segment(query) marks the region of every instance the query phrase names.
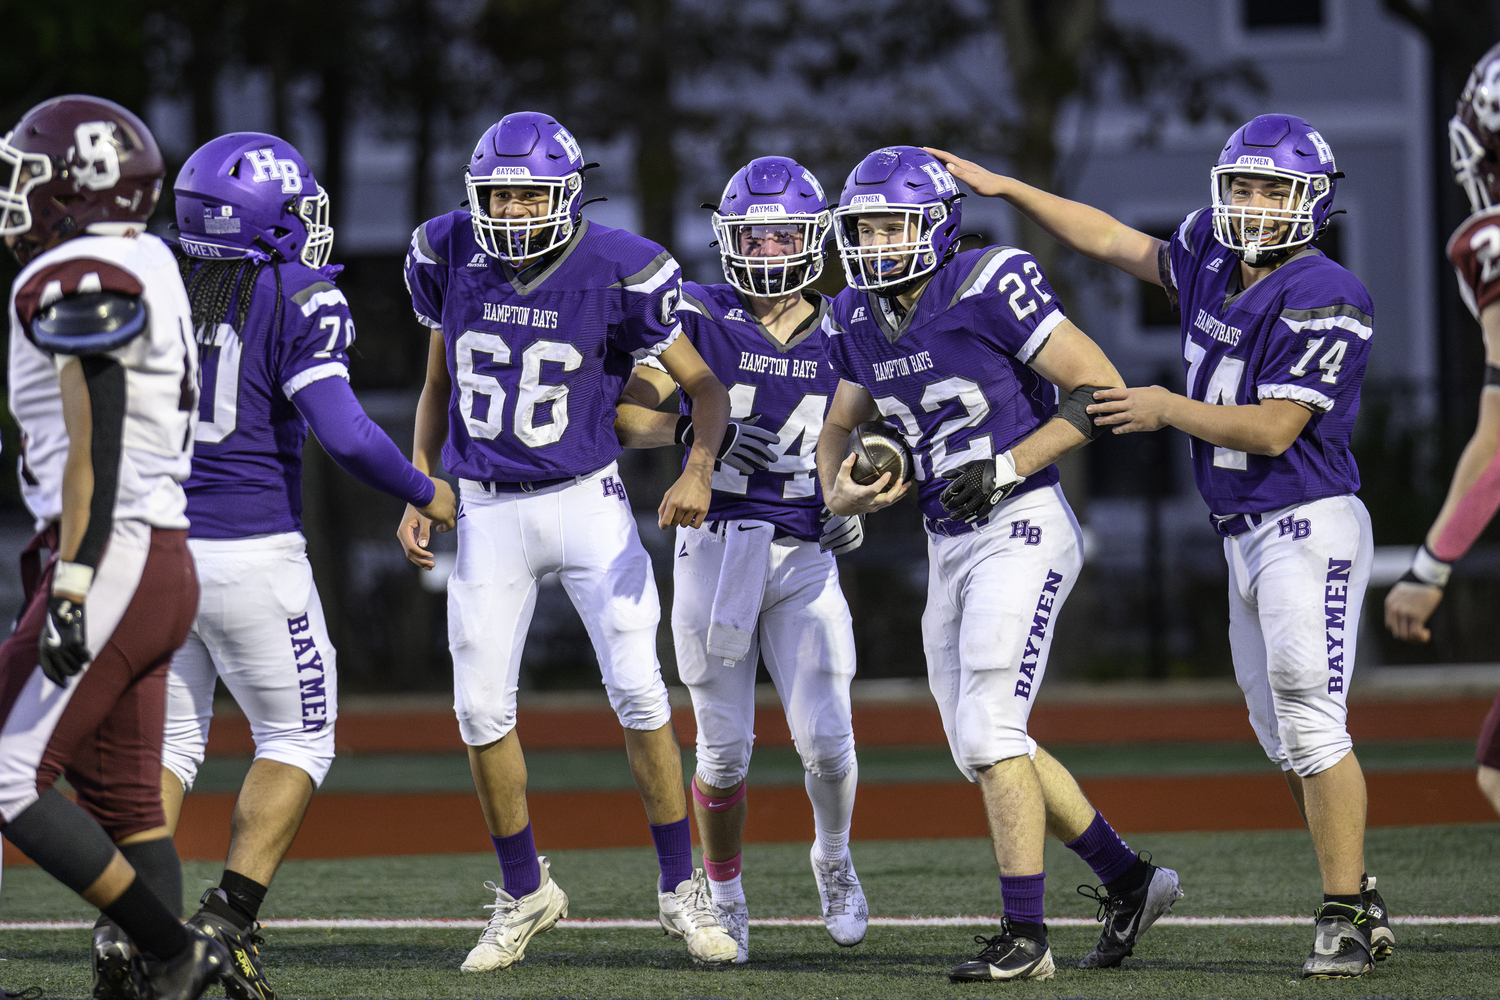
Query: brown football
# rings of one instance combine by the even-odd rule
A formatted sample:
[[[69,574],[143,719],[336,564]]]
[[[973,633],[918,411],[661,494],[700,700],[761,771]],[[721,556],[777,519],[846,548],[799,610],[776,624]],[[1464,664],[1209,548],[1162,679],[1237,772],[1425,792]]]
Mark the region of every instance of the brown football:
[[[893,475],[888,487],[900,482],[910,482],[914,476],[914,464],[911,452],[898,430],[883,420],[872,420],[859,425],[850,436],[848,452],[857,456],[850,477],[862,486],[872,484],[888,471]]]

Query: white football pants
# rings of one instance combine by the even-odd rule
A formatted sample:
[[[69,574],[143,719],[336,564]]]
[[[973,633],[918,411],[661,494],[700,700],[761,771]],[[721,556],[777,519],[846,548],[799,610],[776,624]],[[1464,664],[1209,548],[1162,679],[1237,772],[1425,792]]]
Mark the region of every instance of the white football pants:
[[[239,539],[189,539],[200,583],[199,611],[185,644],[175,655],[169,672],[163,762],[190,791],[204,757],[212,716],[215,679],[220,677],[250,723],[256,759],[269,759],[305,770],[317,787],[324,780],[334,757],[334,731],[337,712],[336,653],[327,635],[326,625],[301,532]]]
[[[555,572],[584,623],[598,659],[610,702],[623,727],[648,732],[670,721],[670,707],[655,648],[660,603],[652,569],[615,463],[594,473],[536,493],[491,493],[474,481],[461,480],[457,562],[448,584],[448,632],[454,664],[455,710],[465,744],[482,747],[507,735],[516,724],[516,697],[522,653],[542,576]]]
[[[1354,663],[1360,614],[1373,559],[1373,544],[1369,514],[1357,496],[1343,495],[1285,508],[1266,515],[1259,526],[1223,541],[1229,569],[1230,640],[1237,681],[1245,694],[1251,723],[1269,759],[1305,778],[1339,763],[1353,745],[1347,730],[1347,693]]]
[[[954,761],[971,782],[977,780],[976,769],[1036,751],[1027,731],[1028,717],[1046,668],[1057,615],[1077,579],[1082,563],[1082,534],[1059,486],[1030,491],[997,507],[986,524],[967,534],[951,537],[928,533],[929,591],[921,626],[931,691],[937,701]]]
[[[851,615],[839,585],[836,558],[812,542],[789,537],[772,541],[758,620],[746,655],[731,666],[706,650],[713,605],[725,553],[725,529],[744,522],[718,522],[718,530],[681,528],[677,529],[672,624],[680,678],[689,687],[697,722],[697,773],[705,783],[718,788],[732,787],[746,778],[754,742],[755,676],[761,654],[783,704],[791,734],[806,771],[820,778],[833,781],[847,774],[855,762],[849,687],[856,669]]]

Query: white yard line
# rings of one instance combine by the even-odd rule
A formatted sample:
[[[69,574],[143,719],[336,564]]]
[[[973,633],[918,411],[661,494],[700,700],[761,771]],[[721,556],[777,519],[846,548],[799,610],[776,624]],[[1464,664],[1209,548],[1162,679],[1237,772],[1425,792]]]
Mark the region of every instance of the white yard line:
[[[486,921],[474,919],[346,919],[274,919],[264,922],[269,929],[481,929]],[[1157,926],[1217,927],[1244,926],[1299,926],[1309,922],[1310,916],[1168,916],[1157,920]],[[905,927],[960,927],[999,926],[1000,918],[992,916],[961,916],[957,917],[872,917],[869,922],[874,926]],[[1392,924],[1408,926],[1468,925],[1500,925],[1500,916],[1489,915],[1392,916]],[[556,926],[567,929],[654,929],[659,927],[658,921],[630,919],[563,919]],[[36,921],[32,922],[0,922],[0,931],[84,930],[93,926],[93,922],[71,921]],[[751,919],[750,924],[757,927],[823,926],[819,917]],[[1091,918],[1054,917],[1047,920],[1048,926],[1094,926],[1097,922]]]

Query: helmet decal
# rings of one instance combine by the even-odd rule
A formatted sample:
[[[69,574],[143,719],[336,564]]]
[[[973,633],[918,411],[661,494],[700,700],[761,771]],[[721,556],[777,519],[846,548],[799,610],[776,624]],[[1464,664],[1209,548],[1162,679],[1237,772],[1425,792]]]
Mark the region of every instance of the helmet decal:
[[[98,191],[113,187],[120,179],[119,153],[114,140],[115,123],[102,121],[79,123],[75,129],[75,152],[68,158],[78,164],[74,171],[79,183],[91,190]]]

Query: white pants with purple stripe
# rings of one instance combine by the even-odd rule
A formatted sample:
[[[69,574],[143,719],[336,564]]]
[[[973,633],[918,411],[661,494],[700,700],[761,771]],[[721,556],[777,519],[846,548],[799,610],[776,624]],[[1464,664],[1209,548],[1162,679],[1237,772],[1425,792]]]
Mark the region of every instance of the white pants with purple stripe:
[[[1245,693],[1250,721],[1269,759],[1305,778],[1338,764],[1353,746],[1347,731],[1347,694],[1354,663],[1361,609],[1374,555],[1369,513],[1357,496],[1343,495],[1288,507],[1265,515],[1260,525],[1223,541],[1229,572],[1230,640],[1237,682]]]
[[[190,791],[204,757],[212,717],[215,680],[221,678],[250,724],[257,759],[266,758],[304,770],[317,787],[326,776],[334,756],[337,685],[336,654],[329,637],[301,532],[237,539],[189,539],[200,583],[199,611],[185,644],[174,656],[169,675],[163,762]]]
[[[1029,713],[1043,678],[1058,615],[1082,567],[1082,533],[1058,486],[1031,491],[996,508],[985,525],[961,536],[928,535],[929,590],[921,627],[930,683],[956,765],[973,782],[978,769],[1037,750],[1027,731]]]

